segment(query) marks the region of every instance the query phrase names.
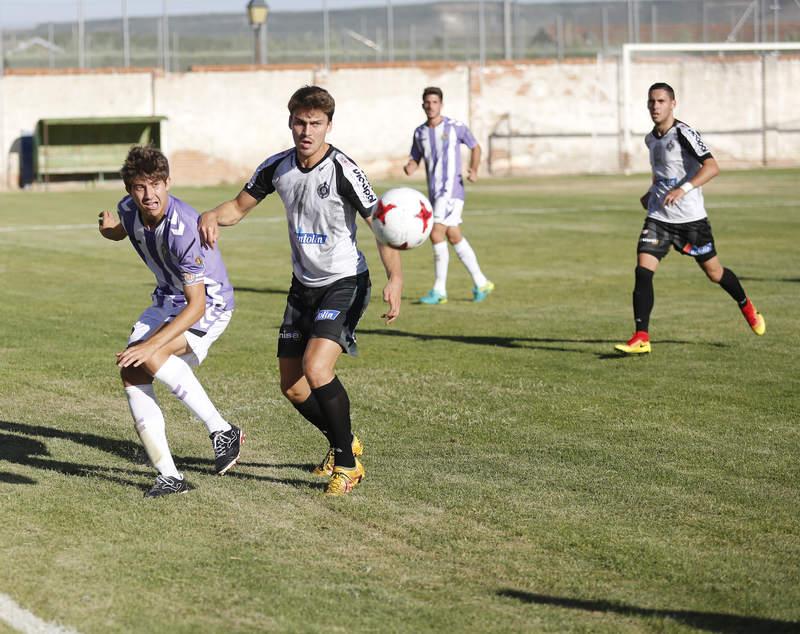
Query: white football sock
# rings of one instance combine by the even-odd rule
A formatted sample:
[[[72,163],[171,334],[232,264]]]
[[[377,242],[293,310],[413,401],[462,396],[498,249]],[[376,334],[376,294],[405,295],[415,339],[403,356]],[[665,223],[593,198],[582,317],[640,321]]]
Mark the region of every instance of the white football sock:
[[[478,288],[486,284],[487,279],[481,271],[478,263],[477,256],[465,237],[454,245],[454,250],[472,277],[474,286]]]
[[[205,391],[187,363],[172,354],[153,376],[166,385],[179,400],[199,419],[205,424],[209,434],[219,431],[226,431],[232,428],[222,417],[207,395]]]
[[[175,465],[168,446],[165,430],[165,423],[162,412],[158,404],[152,384],[124,387],[136,430],[144,447],[150,461],[161,475],[174,477],[182,477]]]
[[[439,243],[433,243],[434,259],[435,282],[432,289],[442,295],[446,295],[446,283],[448,271],[449,258],[448,243],[446,240]]]

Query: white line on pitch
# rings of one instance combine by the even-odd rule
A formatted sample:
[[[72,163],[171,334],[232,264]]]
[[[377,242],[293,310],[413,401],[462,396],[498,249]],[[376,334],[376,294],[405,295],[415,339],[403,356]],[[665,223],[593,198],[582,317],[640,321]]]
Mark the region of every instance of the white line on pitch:
[[[37,231],[64,231],[79,230],[96,229],[98,224],[55,224],[51,225],[22,225],[0,226],[0,233],[36,232]],[[282,215],[281,217],[252,218],[248,220],[248,224],[261,223],[269,223],[278,222],[284,219]]]
[[[507,214],[534,215],[554,213],[571,213],[613,211],[640,211],[632,202],[631,205],[588,205],[584,207],[506,207],[495,209],[471,209],[467,212],[471,215],[486,215]],[[22,225],[0,226],[0,233],[13,233],[34,231],[60,231],[83,230],[96,228],[97,224],[60,224],[56,225]],[[762,203],[726,202],[706,203],[706,207],[710,209],[747,208],[792,207],[800,206],[800,201],[766,201]],[[280,222],[284,220],[283,215],[260,218],[250,218],[246,223],[251,224]]]
[[[18,605],[12,598],[7,595],[0,593],[0,620],[8,624],[11,628],[26,634],[78,634],[75,630],[51,623],[42,620],[29,611]]]

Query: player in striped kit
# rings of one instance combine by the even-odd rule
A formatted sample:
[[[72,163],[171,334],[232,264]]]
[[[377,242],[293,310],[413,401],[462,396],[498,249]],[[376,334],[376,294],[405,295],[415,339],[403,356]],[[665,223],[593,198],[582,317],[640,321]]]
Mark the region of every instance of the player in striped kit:
[[[343,351],[353,356],[357,353],[355,329],[370,300],[371,284],[366,261],[356,244],[356,216],[361,216],[369,223],[378,199],[364,173],[348,156],[326,141],[335,108],[334,98],[324,89],[317,86],[305,86],[294,93],[287,104],[294,146],[265,159],[236,198],[225,202],[202,215],[199,232],[206,245],[215,246],[220,226],[229,226],[239,222],[266,196],[277,191],[285,207],[291,249],[293,274],[282,324],[277,338],[281,391],[301,415],[324,434],[330,447],[323,461],[313,470],[315,475],[329,478],[325,491],[327,495],[346,495],[363,479],[365,471],[359,458],[364,448],[351,430],[350,399],[334,368]],[[382,299],[390,305],[384,316],[389,324],[399,315],[402,286],[402,272],[399,252],[379,243],[378,250],[388,278]]]
[[[496,287],[482,272],[474,250],[461,231],[462,216],[465,196],[462,174],[461,145],[466,145],[471,151],[467,179],[471,182],[477,181],[481,149],[468,127],[462,122],[441,115],[443,96],[442,90],[436,86],[423,89],[422,104],[427,120],[415,129],[409,159],[404,168],[406,175],[413,175],[421,160],[425,160],[428,188],[428,196],[434,207],[434,226],[430,235],[433,247],[435,279],[433,288],[419,300],[424,304],[443,304],[447,302],[446,284],[449,261],[448,240],[472,278],[473,284],[473,302],[483,301]]]
[[[766,322],[745,293],[737,276],[729,269],[722,266],[716,252],[714,240],[704,205],[702,187],[719,173],[719,168],[709,149],[697,131],[674,117],[675,97],[673,88],[665,83],[655,83],[648,90],[648,109],[655,126],[644,140],[649,150],[653,184],[640,200],[647,214],[638,242],[633,301],[635,333],[626,343],[616,345],[614,349],[625,354],[650,353],[649,319],[654,303],[653,277],[660,261],[672,248],[685,255],[692,256],[711,281],[720,285],[737,303],[744,317],[755,334],[764,335]]]
[[[164,418],[153,388],[153,378],[163,382],[182,403],[206,425],[215,455],[215,472],[221,476],[237,462],[244,434],[220,415],[191,369],[204,360],[211,345],[226,329],[234,309],[233,289],[219,251],[202,248],[197,226],[199,216],[191,206],[169,194],[169,167],[166,157],[155,147],[134,146],[129,153],[120,173],[128,193],[118,204],[119,221],[108,210],[99,213],[99,232],[107,239],[117,241],[129,238],[134,249],[155,276],[157,285],[152,295],[152,305],[145,310],[134,325],[126,348],[116,356],[135,427],[151,462],[158,472],[156,482],[144,497],[155,497],[188,491],[188,485],[176,466],[167,443]]]

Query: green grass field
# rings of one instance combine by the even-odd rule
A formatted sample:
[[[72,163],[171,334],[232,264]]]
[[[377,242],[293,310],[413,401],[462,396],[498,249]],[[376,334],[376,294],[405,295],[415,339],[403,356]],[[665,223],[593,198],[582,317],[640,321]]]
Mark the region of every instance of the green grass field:
[[[241,464],[223,479],[212,475],[212,453],[204,428],[159,385],[172,451],[194,490],[176,499],[143,500],[153,476],[136,437],[114,363],[134,320],[148,303],[153,279],[128,244],[103,241],[94,227],[98,210],[115,206],[122,190],[0,194],[0,270],[5,298],[0,345],[0,592],[44,620],[84,632],[800,632],[800,454],[799,419],[800,203],[798,171],[725,172],[705,189],[721,261],[735,272],[767,320],[767,336],[755,337],[726,293],[708,281],[692,261],[672,252],[656,275],[651,356],[618,358],[612,345],[630,337],[635,244],[644,214],[637,204],[649,177],[565,177],[484,181],[470,188],[464,229],[497,291],[482,305],[469,302],[471,282],[452,251],[447,306],[429,307],[413,303],[432,284],[432,256],[427,245],[404,255],[405,287],[401,317],[390,327],[380,319],[383,273],[365,223],[358,234],[373,272],[373,300],[359,327],[360,358],[341,360],[338,373],[350,393],[355,429],[365,443],[366,480],[346,499],[327,499],[309,470],[325,453],[325,442],[279,395],[275,345],[291,271],[285,223],[277,198],[266,200],[242,225],[225,230],[221,244],[237,293],[236,317],[197,374],[224,415],[248,432]],[[203,210],[236,193],[237,187],[192,189],[175,186],[174,193]]]

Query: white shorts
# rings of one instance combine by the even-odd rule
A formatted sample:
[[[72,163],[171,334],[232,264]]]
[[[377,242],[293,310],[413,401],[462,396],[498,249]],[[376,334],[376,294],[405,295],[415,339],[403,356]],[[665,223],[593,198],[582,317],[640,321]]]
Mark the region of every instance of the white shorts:
[[[199,366],[206,357],[211,346],[221,335],[227,327],[231,319],[233,311],[214,306],[207,306],[204,316],[183,333],[192,351],[179,357],[191,366]],[[128,340],[128,346],[146,340],[154,334],[164,325],[172,321],[184,308],[185,304],[176,306],[170,301],[166,301],[160,306],[156,302],[142,313],[133,327]]]
[[[462,223],[462,214],[464,205],[464,201],[456,198],[440,198],[435,201],[433,215],[434,223],[442,224],[448,227],[457,226]]]

